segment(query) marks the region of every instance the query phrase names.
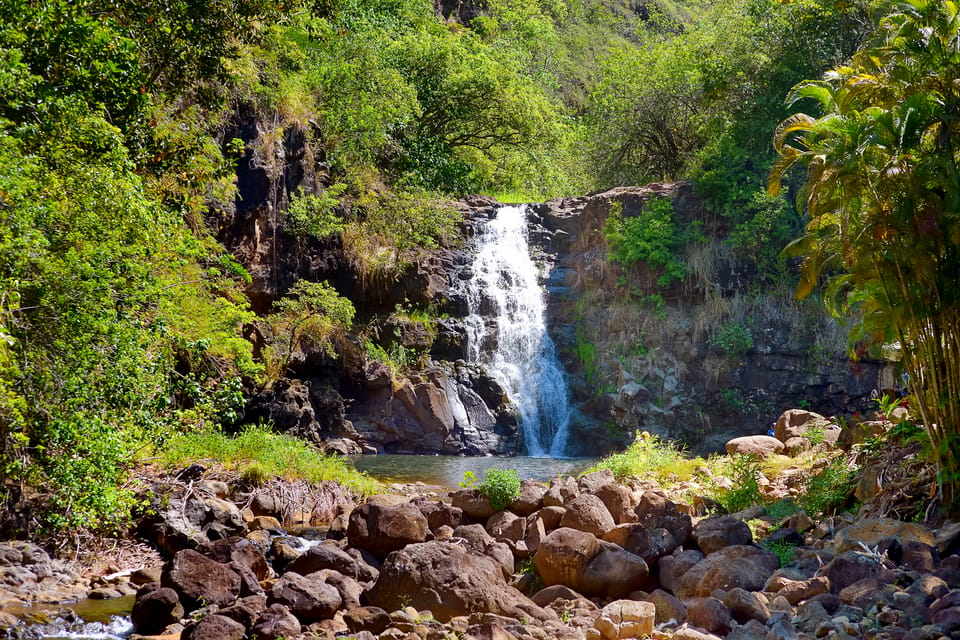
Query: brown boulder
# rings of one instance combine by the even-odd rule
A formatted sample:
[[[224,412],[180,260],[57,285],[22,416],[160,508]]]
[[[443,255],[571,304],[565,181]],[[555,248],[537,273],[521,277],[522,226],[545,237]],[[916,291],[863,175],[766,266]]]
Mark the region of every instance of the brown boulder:
[[[348,528],[348,537],[350,546],[370,551],[375,554],[385,555],[390,552],[400,549],[407,545],[425,541],[429,527],[427,520],[417,507],[409,503],[395,506],[384,506],[366,503],[357,507],[350,514]]]
[[[683,599],[708,596],[718,589],[726,591],[738,586],[748,591],[760,591],[772,574],[779,566],[779,559],[773,554],[757,547],[741,546],[729,546],[709,555],[684,573],[675,583],[674,594]]]
[[[635,512],[637,516],[637,521],[648,529],[663,528],[670,532],[679,547],[685,544],[692,530],[692,521],[690,515],[680,510],[676,504],[671,501],[662,493],[658,491],[645,491],[641,497]]]
[[[171,560],[164,567],[161,579],[162,586],[173,589],[178,595],[185,608],[189,611],[210,604],[224,607],[233,603],[239,595],[241,586],[241,577],[227,566],[210,559],[196,551],[187,549],[177,552]]]
[[[594,495],[601,500],[614,519],[617,524],[631,523],[636,522],[637,516],[635,511],[636,505],[634,493],[626,487],[618,483],[608,483],[597,488]]]
[[[789,438],[796,437],[803,437],[806,431],[815,425],[826,428],[831,423],[823,416],[817,413],[800,409],[792,409],[784,412],[778,419],[774,428],[774,436],[782,442],[786,442]]]
[[[511,511],[521,516],[529,516],[541,508],[543,499],[546,489],[542,484],[529,480],[523,480],[521,484],[521,490],[519,496],[510,506]]]
[[[753,435],[751,436],[743,436],[734,438],[728,441],[725,446],[726,450],[729,455],[734,455],[738,454],[759,456],[764,458],[784,452],[784,442],[774,437],[766,435]]]
[[[456,491],[451,494],[451,502],[453,506],[461,509],[463,514],[472,519],[484,521],[498,511],[492,506],[490,502],[479,490],[467,488]]]
[[[376,635],[382,633],[391,624],[391,620],[387,612],[379,607],[369,606],[355,607],[347,610],[343,616],[344,621],[351,633],[357,633],[362,631],[366,631]]]
[[[491,613],[519,618],[523,616],[540,620],[552,619],[556,615],[539,607],[507,583],[500,565],[490,558],[471,554],[459,545],[442,540],[410,545],[389,555],[381,568],[379,578],[371,590],[367,592],[367,599],[370,604],[392,611],[409,605],[419,610],[429,610],[438,621],[447,622],[453,617],[475,613]]]
[[[250,540],[239,537],[232,537],[203,543],[196,549],[202,554],[220,563],[227,564],[234,560],[246,566],[251,570],[258,580],[262,580],[270,576],[270,567],[263,552]]]
[[[547,585],[564,584],[586,595],[600,595],[612,597],[622,597],[646,585],[648,581],[649,568],[642,558],[614,544],[599,540],[590,533],[569,528],[560,528],[549,534],[540,544],[534,557],[534,567]]]
[[[246,629],[239,623],[225,616],[214,614],[205,617],[199,621],[188,625],[181,634],[181,640],[243,640],[246,634]]]
[[[680,599],[664,590],[660,589],[656,589],[647,596],[646,600],[654,604],[656,610],[655,623],[662,624],[671,620],[680,623],[686,621],[686,607]]]
[[[723,599],[723,603],[738,622],[742,624],[752,619],[766,624],[771,616],[770,612],[763,600],[755,593],[750,592],[736,586],[727,592]]]
[[[708,555],[724,547],[735,545],[750,545],[753,541],[752,534],[749,528],[742,520],[729,515],[724,515],[702,519],[693,527],[691,536],[701,550]]]
[[[646,637],[653,633],[655,614],[655,606],[649,602],[630,600],[617,600],[606,605],[594,622],[594,628],[600,632],[601,637],[607,640],[615,640]]]
[[[838,531],[834,538],[835,553],[841,553],[851,550],[862,550],[861,543],[870,548],[875,548],[885,541],[894,540],[903,545],[909,542],[918,542],[931,547],[935,547],[937,543],[934,534],[928,529],[922,525],[888,518],[867,518],[849,525]]]
[[[686,607],[688,623],[722,637],[727,635],[731,631],[732,623],[731,613],[723,602],[713,597],[695,597],[683,601]]]
[[[184,609],[179,600],[177,592],[170,588],[159,588],[146,593],[138,597],[133,606],[131,614],[131,619],[137,633],[144,635],[153,635],[161,633],[166,627],[179,621],[184,615]]]
[[[846,587],[865,578],[872,578],[883,584],[893,584],[896,580],[896,574],[889,568],[884,565],[880,557],[855,551],[846,551],[835,556],[824,568],[823,573],[830,581],[831,592],[837,594]]]
[[[660,558],[658,562],[659,576],[661,584],[665,589],[676,594],[677,585],[684,574],[704,559],[704,555],[700,551],[692,549],[674,551],[673,555],[668,555]]]
[[[279,640],[288,639],[300,635],[302,629],[300,621],[282,604],[274,603],[264,610],[250,629],[250,637],[260,640]]]
[[[286,571],[291,571],[301,575],[305,575],[326,569],[331,569],[351,578],[357,578],[358,574],[357,560],[335,545],[330,543],[321,543],[309,548],[286,567]]]
[[[495,514],[489,518],[486,524],[486,530],[491,536],[497,540],[509,540],[515,542],[521,540],[525,537],[526,529],[526,518],[518,516],[510,511],[502,511]]]
[[[663,537],[656,537],[642,525],[634,523],[627,523],[619,525],[608,531],[602,536],[603,540],[617,545],[641,557],[650,565],[669,552],[663,543]]]
[[[566,506],[566,512],[561,519],[560,526],[588,532],[599,537],[617,525],[611,514],[602,501],[594,495],[587,493],[583,493],[568,502]]]
[[[272,604],[282,604],[305,625],[332,617],[341,606],[342,599],[337,589],[333,586],[316,580],[312,580],[293,572],[286,572],[270,589],[268,601]]]

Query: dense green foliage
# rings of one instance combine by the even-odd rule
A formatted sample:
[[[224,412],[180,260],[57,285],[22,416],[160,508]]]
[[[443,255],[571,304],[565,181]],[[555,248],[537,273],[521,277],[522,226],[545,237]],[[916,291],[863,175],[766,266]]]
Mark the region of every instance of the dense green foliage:
[[[290,480],[302,479],[311,482],[334,481],[362,495],[374,494],[380,487],[375,480],[357,471],[341,456],[322,454],[302,440],[289,436],[272,433],[269,428],[251,425],[232,437],[213,431],[208,431],[180,434],[170,439],[164,448],[160,461],[161,465],[175,471],[198,460],[210,462],[241,473],[244,477],[263,480],[274,476]]]
[[[960,128],[956,115],[960,99],[960,7],[957,3],[911,0],[897,3],[849,65],[836,67],[821,80],[802,83],[790,94],[793,102],[812,99],[823,114],[818,118],[800,112],[782,121],[774,141],[781,158],[771,176],[771,191],[776,192],[787,169],[799,162],[807,167],[807,177],[799,196],[810,218],[803,236],[791,248],[803,258],[803,274],[797,294],[804,297],[824,280],[828,305],[839,313],[860,311],[862,332],[879,344],[897,342],[902,352],[904,370],[932,444],[945,503],[954,508],[960,501],[960,290],[960,160],[956,146]]]
[[[491,468],[485,473],[484,480],[476,487],[489,501],[494,508],[499,511],[506,509],[519,497],[521,490],[521,482],[516,470],[510,469]]]

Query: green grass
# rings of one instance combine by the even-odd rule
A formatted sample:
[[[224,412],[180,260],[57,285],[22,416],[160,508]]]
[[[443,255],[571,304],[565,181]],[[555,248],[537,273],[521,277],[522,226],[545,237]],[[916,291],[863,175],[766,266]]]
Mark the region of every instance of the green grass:
[[[351,490],[364,495],[376,493],[382,488],[375,479],[358,471],[345,459],[339,456],[323,454],[306,442],[297,438],[273,433],[266,426],[250,426],[234,437],[210,431],[176,435],[167,441],[158,455],[163,467],[178,468],[203,460],[209,460],[228,469],[235,470],[251,480],[263,480],[273,476],[289,480],[303,479],[311,482],[334,481]]]
[[[605,469],[610,469],[618,480],[630,477],[653,477],[660,482],[684,481],[693,478],[697,469],[708,464],[703,458],[689,458],[681,448],[671,442],[664,441],[656,436],[648,435],[638,435],[634,442],[624,451],[602,459],[587,472]]]
[[[502,204],[523,204],[540,202],[544,199],[540,195],[531,192],[511,191],[506,192],[497,192],[488,194]]]

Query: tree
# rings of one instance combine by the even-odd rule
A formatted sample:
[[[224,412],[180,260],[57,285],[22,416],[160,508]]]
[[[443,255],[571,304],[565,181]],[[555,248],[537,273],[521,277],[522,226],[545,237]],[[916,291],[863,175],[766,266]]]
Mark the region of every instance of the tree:
[[[954,1],[906,0],[881,20],[873,37],[855,54],[850,65],[836,68],[821,81],[800,83],[788,99],[815,98],[824,114],[819,119],[800,112],[784,120],[776,132],[774,145],[780,157],[770,176],[769,189],[775,193],[788,169],[799,162],[807,167],[807,179],[800,196],[810,218],[805,233],[788,248],[803,259],[798,296],[806,296],[823,281],[831,307],[837,311],[857,309],[862,315],[861,327],[879,341],[899,341],[905,370],[931,443],[944,504],[955,510],[960,504],[960,228],[960,174],[955,140],[960,131],[960,6]]]

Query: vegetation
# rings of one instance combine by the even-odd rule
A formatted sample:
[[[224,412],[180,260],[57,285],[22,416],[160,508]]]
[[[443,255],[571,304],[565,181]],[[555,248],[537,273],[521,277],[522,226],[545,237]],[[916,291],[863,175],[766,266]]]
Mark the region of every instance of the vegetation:
[[[818,118],[799,112],[782,121],[774,140],[780,158],[770,177],[771,193],[776,193],[789,168],[801,163],[808,171],[799,196],[810,219],[802,237],[791,246],[791,254],[803,257],[802,276],[796,295],[805,296],[823,282],[826,303],[839,314],[859,313],[860,335],[872,338],[876,344],[898,342],[913,396],[931,442],[944,502],[951,509],[960,503],[960,339],[956,334],[960,321],[960,292],[955,277],[960,265],[960,175],[955,141],[960,129],[954,115],[958,101],[960,9],[956,3],[910,0],[896,4],[848,64],[834,68],[820,81],[802,82],[790,94],[790,101],[813,100],[823,114]]]
[[[853,0],[716,0],[655,0],[639,11],[627,0],[487,0],[467,24],[439,18],[430,0],[212,2],[0,0],[0,497],[11,510],[39,492],[35,522],[45,530],[121,527],[133,503],[125,481],[142,451],[217,446],[220,429],[236,426],[244,395],[287,373],[306,350],[337,357],[358,311],[331,283],[298,281],[277,300],[248,301],[251,273],[215,239],[229,221],[239,160],[288,187],[271,205],[299,249],[342,249],[345,265],[362,282],[393,282],[417,255],[458,242],[459,214],[445,199],[471,192],[510,193],[536,199],[658,179],[688,178],[708,206],[701,224],[767,288],[792,277],[777,251],[790,237],[803,233],[790,252],[803,258],[798,294],[807,295],[822,281],[830,308],[863,319],[861,335],[900,345],[915,404],[929,433],[947,504],[960,495],[960,364],[957,291],[960,186],[956,164],[957,5],[921,0],[890,4]],[[728,306],[721,295],[686,281],[707,268],[693,260],[701,228],[678,218],[669,200],[653,198],[635,218],[613,212],[605,230],[612,261],[650,286],[624,288],[633,304],[661,322],[669,314],[661,289],[669,287]],[[690,477],[698,463],[657,438],[640,438],[626,452],[600,463],[621,476],[648,473]],[[314,181],[298,189],[284,174],[285,135],[302,135]],[[753,346],[748,323],[733,315],[712,337],[715,349],[738,358]],[[380,342],[366,347],[371,356],[410,367],[422,351]],[[602,384],[604,355],[594,335],[583,332],[577,354]],[[782,98],[793,85],[791,100],[815,100],[822,116],[791,115]],[[631,338],[639,359],[656,350],[642,331]],[[256,139],[234,137],[239,121],[255,123]],[[268,447],[266,430],[243,435]],[[865,43],[874,6],[878,25]],[[494,476],[493,486],[512,486],[512,479]],[[280,473],[261,460],[258,473]],[[797,208],[811,217],[801,229]],[[263,335],[255,347],[243,334]]]
[[[492,506],[498,511],[506,509],[519,497],[521,490],[521,482],[516,470],[492,468],[485,472],[484,480],[476,487],[489,501]]]
[[[379,483],[368,476],[355,470],[343,456],[323,454],[301,439],[274,433],[267,427],[250,425],[233,437],[212,430],[177,435],[170,439],[159,452],[161,465],[174,471],[196,461],[206,461],[240,473],[243,477],[259,477],[263,479],[274,476],[289,480],[306,480],[310,482],[334,481],[361,495],[371,495],[380,489]]]
[[[661,482],[670,480],[683,481],[691,479],[705,463],[704,459],[687,457],[677,443],[663,440],[657,436],[639,432],[634,441],[625,451],[611,455],[599,461],[590,471],[609,469],[618,480],[633,477],[651,477]]]

